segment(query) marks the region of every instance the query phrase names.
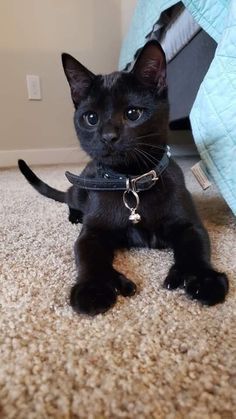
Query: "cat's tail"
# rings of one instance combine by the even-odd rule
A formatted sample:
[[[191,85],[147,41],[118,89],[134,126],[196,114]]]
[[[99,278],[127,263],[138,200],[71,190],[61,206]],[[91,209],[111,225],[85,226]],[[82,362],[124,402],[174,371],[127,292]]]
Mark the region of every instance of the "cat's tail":
[[[39,179],[29,167],[26,163],[25,161],[20,159],[19,161],[18,159],[18,166],[21,172],[32,186],[41,194],[47,197],[59,202],[66,203],[66,193],[53,188],[45,183]]]

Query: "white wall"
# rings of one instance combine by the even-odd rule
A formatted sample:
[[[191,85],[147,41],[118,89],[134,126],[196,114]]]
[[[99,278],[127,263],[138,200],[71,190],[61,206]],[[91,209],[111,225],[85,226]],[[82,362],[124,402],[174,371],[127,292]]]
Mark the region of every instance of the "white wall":
[[[56,152],[53,158],[53,151],[44,154],[42,150],[49,149],[61,149],[58,162],[69,159],[64,154],[64,149],[68,149],[68,153],[72,152],[71,158],[73,161],[73,152],[78,143],[74,132],[72,120],[73,108],[70,97],[69,88],[62,69],[60,57],[61,51],[69,52],[95,72],[109,72],[115,70],[117,66],[125,17],[123,0],[0,0],[0,90],[1,94],[0,107],[0,166],[14,163],[17,158],[29,155],[29,162],[57,161]],[[26,74],[37,74],[41,78],[43,101],[31,101],[27,100],[26,79]],[[41,149],[40,160],[35,155],[31,158],[27,150],[33,150]],[[127,4],[132,4],[132,0],[127,0]]]
[[[49,163],[78,162],[86,158],[80,149],[73,126],[73,109],[68,85],[62,69],[60,56],[63,51],[70,53],[95,72],[111,72],[117,68],[121,43],[127,32],[137,0],[0,0],[0,162],[0,167],[16,165],[18,158],[24,158],[30,163]],[[29,101],[27,97],[26,80],[26,74],[35,74],[40,75],[43,101]]]
[[[132,17],[137,1],[138,0],[121,0],[121,35],[123,40],[125,36],[129,27]]]

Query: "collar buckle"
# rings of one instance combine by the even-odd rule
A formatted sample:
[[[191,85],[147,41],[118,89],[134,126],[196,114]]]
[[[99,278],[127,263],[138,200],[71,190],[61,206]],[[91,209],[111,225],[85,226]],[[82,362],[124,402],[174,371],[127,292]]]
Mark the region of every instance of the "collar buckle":
[[[137,191],[138,191],[137,182],[146,178],[151,178],[146,180],[149,180],[151,182],[155,182],[150,186],[153,186],[156,182],[159,179],[155,170],[152,170],[144,174],[139,176],[132,179],[130,179],[131,185],[132,190]]]

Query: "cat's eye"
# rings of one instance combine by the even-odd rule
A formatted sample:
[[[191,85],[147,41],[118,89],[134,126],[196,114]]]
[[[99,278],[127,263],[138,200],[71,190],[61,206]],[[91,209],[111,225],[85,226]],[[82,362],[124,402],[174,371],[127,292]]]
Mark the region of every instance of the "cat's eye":
[[[83,116],[83,117],[85,121],[89,126],[93,126],[97,125],[98,121],[98,115],[97,113],[92,111],[90,111],[86,112]]]
[[[125,118],[131,121],[136,121],[142,116],[143,110],[143,109],[136,107],[129,107],[125,112]]]

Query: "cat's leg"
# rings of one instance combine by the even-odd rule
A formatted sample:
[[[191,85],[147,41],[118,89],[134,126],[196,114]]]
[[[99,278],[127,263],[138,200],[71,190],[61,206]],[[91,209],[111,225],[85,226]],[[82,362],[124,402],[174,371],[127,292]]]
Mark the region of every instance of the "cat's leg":
[[[170,290],[180,287],[184,287],[186,292],[189,296],[202,302],[203,304],[212,305],[223,302],[228,291],[228,280],[225,274],[215,271],[212,266],[210,260],[210,244],[207,232],[202,225],[189,224],[173,226],[170,238],[173,247],[175,259],[175,263],[170,270],[168,275],[164,283],[165,287]]]
[[[76,224],[84,222],[83,221],[83,212],[77,209],[76,209],[69,207],[69,220],[72,224]]]
[[[125,296],[130,296],[135,293],[136,287],[134,283],[115,270],[112,265],[115,249],[119,248],[119,242],[116,237],[115,233],[93,229],[84,226],[78,240],[75,245],[75,252],[76,262],[78,269],[78,276],[77,281],[71,291],[70,301],[73,308],[77,312],[91,315],[95,315],[106,311],[116,303],[117,295],[119,293]]]

